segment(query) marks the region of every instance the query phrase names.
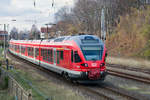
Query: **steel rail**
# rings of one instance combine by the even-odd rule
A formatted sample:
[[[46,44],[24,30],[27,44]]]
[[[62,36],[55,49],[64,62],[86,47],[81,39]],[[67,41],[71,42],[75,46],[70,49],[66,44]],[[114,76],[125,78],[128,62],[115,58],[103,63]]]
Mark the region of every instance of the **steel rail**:
[[[108,69],[107,72],[108,70],[108,74],[116,76],[125,78],[129,79],[134,80],[145,83],[150,84],[150,79],[145,77],[133,75],[126,73],[112,70]]]

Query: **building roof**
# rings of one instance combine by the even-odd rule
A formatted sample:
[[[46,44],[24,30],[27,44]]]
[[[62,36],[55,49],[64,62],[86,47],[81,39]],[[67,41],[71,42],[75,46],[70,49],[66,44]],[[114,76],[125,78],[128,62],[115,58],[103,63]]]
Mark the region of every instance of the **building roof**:
[[[6,31],[0,31],[0,34],[8,34],[8,32]]]

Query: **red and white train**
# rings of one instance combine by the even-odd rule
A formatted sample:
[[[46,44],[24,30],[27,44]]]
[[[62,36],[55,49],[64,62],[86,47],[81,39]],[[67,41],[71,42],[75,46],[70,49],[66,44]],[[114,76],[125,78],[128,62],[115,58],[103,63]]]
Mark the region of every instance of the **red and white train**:
[[[82,81],[80,80],[89,81],[100,81],[105,79],[106,73],[105,61],[106,57],[106,49],[104,44],[97,36],[89,35],[79,35],[77,36],[66,36],[53,39],[45,40],[10,40],[9,49],[10,52],[20,57],[38,65],[45,68],[58,73],[68,78],[75,80]]]

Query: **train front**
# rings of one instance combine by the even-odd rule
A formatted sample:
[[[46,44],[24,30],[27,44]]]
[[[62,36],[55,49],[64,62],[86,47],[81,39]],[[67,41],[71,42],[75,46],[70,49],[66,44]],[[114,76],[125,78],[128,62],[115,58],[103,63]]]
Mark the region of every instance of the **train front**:
[[[106,57],[107,55],[105,46],[102,40],[100,40],[97,36],[89,35],[82,35],[80,36],[74,37],[74,40],[77,46],[75,47],[78,48],[78,49],[74,51],[74,57],[75,63],[73,64],[73,68],[74,68],[79,71],[81,71],[80,76],[79,78],[77,75],[78,79],[78,80],[97,81],[103,81],[105,78],[107,71],[106,73],[106,68],[105,63]]]

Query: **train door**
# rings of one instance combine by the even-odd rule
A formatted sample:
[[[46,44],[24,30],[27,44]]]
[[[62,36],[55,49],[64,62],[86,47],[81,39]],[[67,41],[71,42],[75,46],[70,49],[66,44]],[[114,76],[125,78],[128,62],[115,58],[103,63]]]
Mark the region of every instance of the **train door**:
[[[64,60],[63,64],[65,68],[70,69],[71,68],[71,64],[70,66],[71,62],[71,58],[70,60],[71,54],[71,50],[64,50]]]
[[[54,55],[54,65],[56,65],[56,48],[55,47],[53,51],[54,51],[53,57]]]

